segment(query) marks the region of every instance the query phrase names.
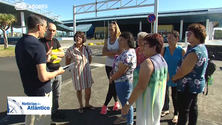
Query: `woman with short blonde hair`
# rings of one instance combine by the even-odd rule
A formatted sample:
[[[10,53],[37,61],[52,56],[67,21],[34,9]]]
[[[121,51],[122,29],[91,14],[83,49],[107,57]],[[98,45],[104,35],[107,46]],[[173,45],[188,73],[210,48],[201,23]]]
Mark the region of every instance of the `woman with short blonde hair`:
[[[138,48],[136,49],[137,61],[137,66],[138,66],[147,58],[143,53],[144,39],[144,37],[148,35],[148,33],[144,32],[140,32],[137,34]]]

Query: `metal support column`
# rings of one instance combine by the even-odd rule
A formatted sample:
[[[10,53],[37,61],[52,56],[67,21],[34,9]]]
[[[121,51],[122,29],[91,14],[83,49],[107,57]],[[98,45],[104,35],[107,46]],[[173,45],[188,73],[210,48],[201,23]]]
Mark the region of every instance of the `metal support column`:
[[[142,30],[142,21],[140,21],[139,24],[139,32],[143,31]]]
[[[207,19],[206,22],[206,31],[207,35],[205,40],[209,40],[209,19]]]
[[[180,23],[180,41],[182,41],[183,29],[183,20],[181,20]]]
[[[158,12],[159,4],[159,0],[155,0],[154,7],[154,13],[156,17],[156,20],[154,22],[154,33],[158,33]]]
[[[75,8],[76,9],[74,4],[73,9],[73,33],[75,36],[76,30],[76,15],[75,10],[76,12]]]
[[[25,34],[26,32],[25,25],[25,21],[24,12],[22,11],[20,12],[21,20],[21,24],[22,34]]]

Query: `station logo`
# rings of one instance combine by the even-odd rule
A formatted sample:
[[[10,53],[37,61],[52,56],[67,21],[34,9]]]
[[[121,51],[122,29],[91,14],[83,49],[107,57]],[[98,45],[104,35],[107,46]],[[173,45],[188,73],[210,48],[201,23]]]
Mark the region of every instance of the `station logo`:
[[[42,114],[47,115],[51,115],[51,98],[49,97],[7,97],[7,114],[10,115],[37,115]]]

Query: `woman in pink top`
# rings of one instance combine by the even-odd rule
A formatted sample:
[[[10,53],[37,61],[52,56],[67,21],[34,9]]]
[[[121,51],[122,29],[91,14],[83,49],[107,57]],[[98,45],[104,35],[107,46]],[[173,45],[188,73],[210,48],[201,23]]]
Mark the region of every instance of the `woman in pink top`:
[[[137,63],[137,67],[139,65],[147,58],[143,53],[144,40],[143,40],[146,35],[147,37],[148,33],[144,32],[140,32],[137,34],[138,48],[136,49]]]

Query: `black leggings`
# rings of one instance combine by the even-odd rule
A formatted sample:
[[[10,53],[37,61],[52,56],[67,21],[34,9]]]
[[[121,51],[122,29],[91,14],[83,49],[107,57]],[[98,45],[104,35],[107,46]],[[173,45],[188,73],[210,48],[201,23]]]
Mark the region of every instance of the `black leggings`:
[[[177,102],[177,87],[170,87],[172,91],[171,92],[173,104],[174,110],[174,115],[178,115],[178,109],[177,105],[178,107]],[[162,110],[163,111],[168,111],[169,109],[169,86],[166,87],[165,101],[164,106]]]
[[[178,90],[178,96],[177,94],[178,100],[178,102],[179,116],[177,125],[186,125],[188,118],[189,120],[189,125],[195,125],[197,124],[198,112],[197,100],[198,94],[194,94],[190,93],[188,88],[187,86],[184,92],[179,92]]]
[[[107,106],[113,96],[115,102],[117,102],[117,95],[114,81],[112,84],[109,84],[109,88],[108,91],[104,105]],[[105,67],[108,79],[110,78],[110,73],[112,69],[112,67],[108,66]]]

